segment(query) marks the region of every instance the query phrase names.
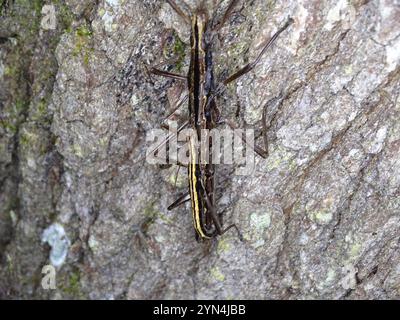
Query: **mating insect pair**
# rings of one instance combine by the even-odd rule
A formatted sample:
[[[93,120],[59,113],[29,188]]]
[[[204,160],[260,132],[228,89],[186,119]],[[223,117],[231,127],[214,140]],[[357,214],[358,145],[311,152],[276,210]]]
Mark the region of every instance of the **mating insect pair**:
[[[215,17],[209,18],[204,2],[195,10],[186,13],[172,0],[166,0],[173,10],[187,22],[191,27],[190,41],[191,45],[190,66],[187,76],[181,75],[154,68],[150,69],[153,74],[170,78],[186,81],[189,93],[179,106],[188,99],[189,111],[189,119],[177,129],[176,135],[182,130],[188,127],[195,131],[199,140],[202,130],[211,130],[221,123],[225,123],[234,128],[232,123],[222,120],[215,100],[224,90],[227,85],[253,69],[267,50],[281,33],[293,22],[291,18],[275,33],[262,49],[254,61],[246,65],[217,85],[214,81],[213,64],[213,43],[218,32],[231,15],[239,0],[231,0],[221,20],[217,24]],[[231,224],[224,229],[222,225],[222,215],[218,214],[215,205],[215,166],[212,162],[204,163],[199,162],[199,149],[193,139],[187,138],[190,160],[188,166],[188,172],[189,188],[188,192],[180,197],[168,208],[170,210],[186,202],[191,201],[193,223],[197,239],[209,239],[222,234],[232,228],[236,229],[241,240],[241,234],[236,224]],[[264,158],[268,156],[268,147],[265,134],[264,137],[265,150],[256,146],[250,146],[258,154]],[[265,133],[265,119],[263,119],[263,128]],[[162,143],[168,143],[170,136]],[[210,151],[212,146],[212,140],[209,144]]]

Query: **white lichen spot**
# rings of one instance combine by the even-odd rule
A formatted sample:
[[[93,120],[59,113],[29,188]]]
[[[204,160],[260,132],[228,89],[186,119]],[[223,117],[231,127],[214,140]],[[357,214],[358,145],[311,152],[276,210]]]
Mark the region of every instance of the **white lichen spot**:
[[[305,164],[309,161],[309,157],[305,155],[302,155],[304,156],[297,159],[296,158],[296,162],[297,166],[301,166]]]
[[[105,8],[99,10],[99,15],[100,15],[104,25],[105,30],[108,32],[113,32],[117,28],[117,24],[114,23],[115,16],[120,6],[120,1],[118,0],[106,0],[105,4]]]
[[[325,23],[324,28],[324,29],[328,30],[332,30],[335,24],[340,21],[346,24],[345,28],[349,26],[355,20],[356,16],[356,12],[354,8],[349,2],[348,0],[339,0],[333,8],[329,10],[329,11],[326,17],[327,22]]]
[[[314,216],[316,221],[320,223],[326,224],[327,223],[331,221],[333,216],[332,213],[333,212],[327,211],[318,211],[320,212],[316,212]]]
[[[393,71],[400,62],[400,37],[399,37],[395,40],[394,40],[392,44],[386,46],[386,57],[387,71],[389,72]]]
[[[349,243],[352,242],[352,234],[350,233],[348,234],[346,234],[345,238],[345,242]]]
[[[302,34],[306,32],[307,19],[309,15],[309,11],[304,7],[304,2],[303,0],[298,2],[298,4],[295,16],[295,24],[293,25],[293,29],[291,33],[291,39],[289,48],[290,48],[292,53],[295,53],[299,44],[299,41]]]
[[[357,243],[353,244],[350,248],[349,253],[350,260],[351,259],[357,258],[360,252],[362,247],[361,244]]]
[[[88,244],[90,249],[94,252],[96,252],[97,251],[99,247],[99,243],[94,235],[90,235],[89,239],[88,240]]]
[[[249,232],[244,235],[246,240],[248,240],[251,242],[251,246],[255,249],[264,246],[265,242],[265,236],[264,234],[266,229],[270,226],[271,222],[271,214],[262,210],[250,214],[250,225]]]
[[[36,165],[36,160],[33,158],[28,158],[27,161],[27,166],[32,169],[35,170],[37,166]]]
[[[104,24],[105,30],[108,32],[112,32],[113,30],[113,24],[114,18],[112,14],[110,12],[106,11],[102,17],[102,20]]]
[[[270,226],[271,220],[271,216],[269,213],[261,212],[255,212],[257,213],[252,213],[250,217],[250,222],[251,228],[258,230],[259,232],[264,230]]]
[[[338,76],[335,77],[331,85],[334,93],[338,93],[339,91],[343,90],[343,88],[348,86],[349,82],[351,82],[352,79],[354,75],[354,70],[352,65],[346,65],[341,68],[337,67],[338,71],[336,73]]]
[[[265,241],[264,239],[260,239],[258,240],[252,244],[252,246],[255,250],[256,249],[260,247],[263,247],[265,245]]]
[[[72,145],[72,150],[75,155],[81,158],[85,157],[84,156],[83,150],[81,146],[79,144],[76,144]]]
[[[354,111],[352,112],[351,112],[348,118],[348,121],[353,121],[356,117],[358,113],[356,112],[358,111]]]
[[[98,15],[99,17],[103,17],[103,16],[106,12],[107,11],[103,8],[100,8],[98,11]]]
[[[5,70],[4,66],[3,61],[0,61],[0,79],[3,78]]]
[[[61,266],[64,262],[67,256],[68,250],[71,244],[66,234],[63,226],[57,223],[55,223],[45,229],[41,237],[42,243],[47,243],[51,246],[50,257],[50,261],[53,266],[57,267]]]
[[[351,149],[348,155],[349,157],[354,158],[359,154],[360,154],[360,150],[358,149]]]
[[[368,283],[364,285],[364,289],[367,291],[369,291],[375,289],[375,285],[372,283]]]
[[[13,211],[15,210],[10,210],[9,214],[11,219],[12,225],[15,226],[16,226],[17,222],[18,222],[18,218],[15,212]]]
[[[387,126],[384,126],[378,130],[374,139],[370,145],[369,144],[368,152],[374,154],[378,153],[382,150],[383,144],[386,138],[387,134]]]
[[[140,101],[140,100],[136,94],[133,94],[131,98],[131,102],[130,100],[132,106],[136,106]]]
[[[348,65],[343,68],[345,74],[348,75],[352,75],[353,73],[353,67],[352,65]]]
[[[356,280],[356,274],[358,270],[351,264],[344,266],[343,269],[343,273],[346,275],[342,278],[341,282],[341,286],[346,290],[353,289],[355,289],[357,281]]]
[[[321,201],[316,200],[312,200],[306,205],[306,209],[309,213],[308,215],[312,221],[313,221],[319,224],[325,224],[329,223],[332,219],[333,217],[334,205],[335,199],[333,194],[329,194],[326,198]]]
[[[301,245],[305,245],[309,242],[309,238],[307,234],[306,233],[302,233],[299,239],[299,244]]]
[[[225,239],[221,239],[218,243],[218,245],[217,250],[219,254],[230,251],[231,247],[230,243]]]
[[[120,0],[106,0],[106,2],[109,6],[117,8],[115,7],[118,7],[120,4]]]
[[[360,168],[360,166],[363,156],[364,158],[364,153],[359,149],[354,148],[349,151],[347,155],[345,155],[342,159],[342,163],[345,168],[346,168],[349,174],[357,174]]]
[[[326,284],[330,284],[335,280],[336,274],[335,270],[333,269],[329,269],[327,273],[327,278],[326,276],[325,282]]]
[[[159,243],[161,243],[165,242],[166,239],[163,235],[159,234],[155,236],[155,240]]]
[[[324,111],[320,116],[323,121],[327,123],[329,122],[331,116],[329,112],[328,111]]]
[[[64,175],[65,187],[66,185],[67,189],[71,189],[71,188],[73,184],[73,179],[71,175],[67,170]]]
[[[291,152],[286,148],[279,146],[274,150],[270,149],[270,155],[265,163],[265,166],[267,171],[271,171],[277,169],[281,167],[285,167],[285,170],[290,169],[288,170],[292,170],[297,167],[296,165],[295,158],[294,154]]]

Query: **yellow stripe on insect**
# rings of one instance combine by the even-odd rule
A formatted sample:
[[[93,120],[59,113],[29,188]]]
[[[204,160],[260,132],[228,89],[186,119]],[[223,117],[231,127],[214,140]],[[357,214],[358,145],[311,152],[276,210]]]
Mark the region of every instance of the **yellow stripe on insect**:
[[[189,138],[190,157],[189,176],[189,182],[191,194],[192,204],[193,223],[196,231],[202,238],[210,239],[210,237],[205,234],[201,226],[200,214],[199,199],[196,186],[197,186],[196,165],[196,149],[192,140]]]

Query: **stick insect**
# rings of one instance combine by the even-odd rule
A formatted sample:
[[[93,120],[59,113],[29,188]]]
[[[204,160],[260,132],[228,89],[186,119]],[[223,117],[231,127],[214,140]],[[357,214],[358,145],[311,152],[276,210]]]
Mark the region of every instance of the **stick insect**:
[[[226,22],[240,0],[231,0],[219,23],[215,23],[215,16],[210,19],[204,2],[196,9],[187,13],[176,4],[175,0],[166,0],[173,10],[191,26],[191,33],[190,42],[191,46],[190,65],[188,75],[180,75],[155,68],[151,68],[151,73],[157,75],[187,82],[188,96],[182,103],[188,99],[189,111],[189,119],[177,130],[176,134],[186,127],[192,128],[197,135],[199,141],[201,129],[211,130],[221,123],[227,123],[232,129],[236,127],[229,121],[221,119],[220,113],[216,103],[217,96],[221,94],[227,85],[253,70],[267,50],[282,32],[288,28],[293,21],[291,18],[278,30],[264,46],[254,61],[244,66],[217,85],[214,80],[213,59],[213,43],[218,32]],[[188,166],[189,191],[180,197],[168,207],[168,211],[190,200],[194,226],[197,240],[210,239],[223,234],[232,228],[236,229],[240,239],[242,240],[242,236],[236,224],[232,224],[223,229],[222,222],[222,216],[217,213],[214,194],[215,186],[215,164],[209,163],[199,163],[199,150],[193,138],[187,140],[190,159]],[[265,159],[268,155],[268,146],[265,134],[263,134],[264,144],[264,149],[257,146],[250,146],[259,155]],[[263,114],[263,130],[265,131],[265,114]]]

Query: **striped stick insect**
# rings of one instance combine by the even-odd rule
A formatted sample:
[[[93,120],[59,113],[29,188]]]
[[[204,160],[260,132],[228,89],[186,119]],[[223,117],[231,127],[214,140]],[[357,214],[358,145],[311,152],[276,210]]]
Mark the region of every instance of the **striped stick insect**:
[[[152,74],[169,78],[185,81],[189,92],[187,97],[180,102],[175,111],[179,108],[182,103],[188,100],[189,112],[189,119],[176,130],[175,135],[188,126],[197,134],[198,142],[201,138],[201,129],[211,130],[221,123],[228,124],[233,130],[236,126],[230,121],[221,119],[220,113],[215,100],[224,90],[226,86],[252,70],[258,63],[264,54],[282,32],[288,28],[293,21],[291,18],[278,30],[264,46],[254,61],[244,66],[217,85],[214,80],[213,61],[213,43],[219,31],[231,15],[239,0],[231,0],[221,20],[215,24],[215,17],[209,18],[204,1],[197,9],[186,12],[178,6],[174,0],[165,0],[173,9],[191,28],[190,42],[191,46],[189,71],[187,75],[181,75],[154,68],[150,69]],[[215,165],[209,161],[203,164],[198,161],[200,157],[198,145],[194,140],[188,137],[187,141],[190,161],[187,166],[189,185],[189,191],[181,196],[167,208],[170,210],[190,200],[193,219],[193,225],[196,232],[197,241],[213,238],[235,228],[241,240],[242,236],[236,224],[232,224],[223,229],[222,222],[222,215],[217,213],[215,202]],[[264,149],[257,146],[248,146],[265,159],[268,155],[268,146],[266,136],[265,111],[263,117],[263,129]],[[161,145],[166,143],[173,137],[170,135],[152,152],[156,152]],[[212,141],[208,144],[211,149]]]

